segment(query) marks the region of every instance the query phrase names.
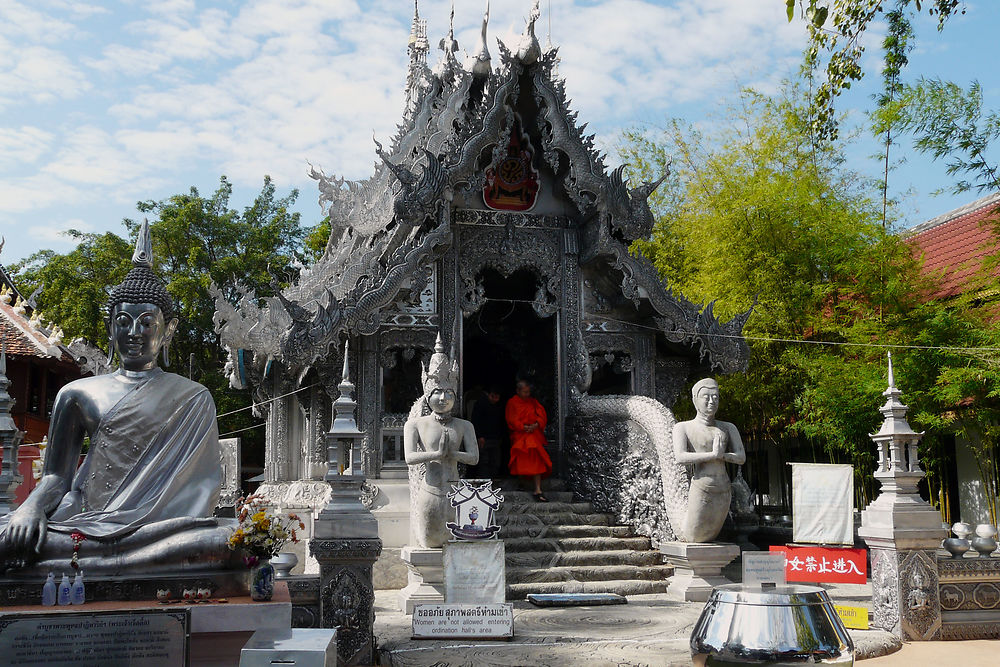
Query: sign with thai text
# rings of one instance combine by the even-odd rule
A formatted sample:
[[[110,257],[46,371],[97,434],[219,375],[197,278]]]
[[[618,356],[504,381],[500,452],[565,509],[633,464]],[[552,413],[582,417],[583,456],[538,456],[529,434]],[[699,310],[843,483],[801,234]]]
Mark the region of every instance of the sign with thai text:
[[[412,639],[509,639],[513,637],[513,606],[510,602],[498,604],[419,604],[415,606],[412,616]]]
[[[742,583],[746,585],[757,586],[768,584],[781,585],[786,584],[785,565],[785,555],[780,552],[759,552],[745,551],[742,555]]]
[[[810,547],[771,545],[770,552],[784,551],[786,559],[785,575],[788,582],[832,583],[867,583],[867,573],[866,550],[859,548]]]
[[[7,613],[0,615],[0,655],[4,656],[3,664],[21,667],[69,664],[85,667],[106,667],[110,665],[128,665],[136,667],[157,667],[163,665],[188,665],[189,609],[166,609],[127,612]]]
[[[865,630],[869,629],[869,613],[867,608],[863,607],[834,605],[835,610],[846,628]]]

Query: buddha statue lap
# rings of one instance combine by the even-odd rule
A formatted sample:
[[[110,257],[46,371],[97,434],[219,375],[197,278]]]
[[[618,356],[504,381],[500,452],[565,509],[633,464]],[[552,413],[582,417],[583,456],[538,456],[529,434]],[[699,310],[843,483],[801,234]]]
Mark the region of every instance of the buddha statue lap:
[[[120,360],[120,368],[113,373],[77,380],[64,386],[57,395],[51,415],[47,452],[41,481],[21,506],[0,519],[0,566],[12,577],[68,569],[76,547],[78,566],[89,574],[134,574],[231,568],[234,558],[226,543],[235,522],[213,518],[222,480],[215,405],[209,391],[200,384],[157,368],[157,357],[162,353],[166,362],[168,345],[177,325],[170,296],[152,269],[150,235],[144,222],[133,258],[134,266],[123,283],[112,290],[108,303],[108,330],[112,347]],[[90,447],[82,464],[77,468],[85,437],[89,437]]]

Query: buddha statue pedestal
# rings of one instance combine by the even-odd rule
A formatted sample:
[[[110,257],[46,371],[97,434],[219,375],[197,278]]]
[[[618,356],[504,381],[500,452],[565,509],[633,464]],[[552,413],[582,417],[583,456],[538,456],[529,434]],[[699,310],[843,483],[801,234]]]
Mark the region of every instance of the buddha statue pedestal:
[[[423,548],[407,546],[402,549],[401,558],[408,568],[408,584],[398,595],[399,607],[405,614],[411,615],[416,604],[440,604],[445,602],[444,564],[443,549],[437,548]]]
[[[660,550],[674,570],[668,592],[670,597],[680,600],[692,602],[706,602],[715,586],[734,583],[722,575],[722,569],[740,555],[740,547],[735,544],[714,542],[708,543],[668,542],[660,545]]]

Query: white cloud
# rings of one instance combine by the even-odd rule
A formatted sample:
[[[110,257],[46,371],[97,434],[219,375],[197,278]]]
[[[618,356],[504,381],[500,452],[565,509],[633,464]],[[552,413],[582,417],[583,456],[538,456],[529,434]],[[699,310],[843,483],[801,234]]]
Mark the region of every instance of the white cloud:
[[[15,102],[29,100],[36,103],[52,102],[58,99],[74,99],[90,88],[90,84],[81,70],[62,54],[50,48],[39,46],[31,46],[19,48],[0,37],[0,53],[5,53],[0,58],[0,111]]]
[[[0,35],[16,36],[31,43],[55,43],[73,36],[75,29],[71,22],[53,17],[37,8],[15,0],[5,0],[0,6]]]
[[[37,211],[58,204],[69,202],[76,204],[84,203],[87,199],[85,192],[72,185],[41,174],[35,174],[30,176],[18,178],[0,178],[0,213],[13,214],[22,214]],[[14,223],[13,229],[24,228],[20,224]]]
[[[59,220],[46,223],[33,225],[27,230],[30,237],[42,243],[47,247],[57,246],[74,247],[78,242],[66,233],[69,229],[87,233],[95,231],[95,227],[88,222],[78,218],[71,219]]]
[[[70,0],[42,0],[39,11],[13,0],[21,31],[0,30],[0,109],[31,99],[38,109],[52,110],[53,126],[31,118],[8,123],[0,136],[0,169],[20,161],[22,174],[0,179],[0,212],[46,211],[46,220],[59,219],[50,212],[65,204],[93,213],[93,201],[120,203],[121,207],[101,224],[114,224],[139,199],[162,198],[196,185],[208,191],[223,172],[239,186],[257,187],[266,173],[282,188],[301,187],[303,210],[314,210],[315,186],[307,176],[307,160],[350,178],[367,178],[374,162],[372,132],[383,141],[393,135],[402,110],[411,4],[393,0],[250,0],[240,3],[218,0],[125,0],[123,10],[87,23],[99,8]],[[781,3],[716,0],[665,3],[637,0],[552,0],[552,40],[561,44],[561,69],[581,122],[590,122],[601,147],[612,147],[618,128],[654,114],[659,119],[676,103],[718,98],[738,81],[772,82],[789,73],[785,66],[795,62],[804,30],[786,24]],[[500,3],[493,1],[489,40],[494,66],[500,64],[496,36],[515,48],[530,6],[529,0]],[[484,1],[458,2],[455,29],[462,47],[470,51],[477,43]],[[437,43],[448,27],[449,0],[420,0],[421,15],[428,19],[431,65],[439,59]],[[545,4],[536,32],[543,44],[548,25]],[[79,100],[72,114],[57,106],[66,98]],[[98,38],[78,39],[89,28]],[[54,221],[39,228],[57,229]]]
[[[19,128],[6,128],[0,127],[0,168],[8,168],[14,166],[23,166],[37,161],[50,148],[54,138],[53,134],[37,127],[29,126],[23,126]]]

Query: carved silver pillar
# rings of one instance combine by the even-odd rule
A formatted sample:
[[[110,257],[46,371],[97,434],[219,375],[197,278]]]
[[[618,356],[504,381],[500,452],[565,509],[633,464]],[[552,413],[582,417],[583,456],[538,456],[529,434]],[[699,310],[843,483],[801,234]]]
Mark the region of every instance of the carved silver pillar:
[[[14,402],[8,391],[10,383],[6,375],[6,360],[5,346],[0,351],[0,446],[2,446],[2,464],[0,464],[0,516],[8,513],[13,509],[15,488],[21,480],[17,472],[17,464],[18,450],[23,434],[17,427],[12,419],[10,411],[13,406]]]
[[[907,406],[900,401],[901,392],[896,388],[890,353],[888,388],[883,394],[887,399],[881,411],[885,419],[879,432],[871,436],[877,447],[879,460],[875,476],[881,483],[880,495],[862,513],[862,525],[858,532],[871,550],[871,566],[873,625],[893,633],[905,640],[934,640],[940,638],[942,621],[936,552],[946,532],[942,527],[941,514],[919,496],[917,485],[925,475],[917,458],[917,444],[923,434],[914,432],[906,420]]]
[[[325,478],[332,490],[331,500],[316,519],[309,546],[311,554],[320,564],[320,610],[322,627],[337,627],[338,658],[344,665],[367,665],[375,663],[373,566],[382,549],[377,521],[360,499],[365,479],[362,469],[362,440],[365,434],[358,429],[355,419],[356,404],[351,395],[355,386],[350,382],[347,350],[345,345],[344,366],[339,387],[340,395],[334,402],[331,428],[327,435],[328,466]]]

